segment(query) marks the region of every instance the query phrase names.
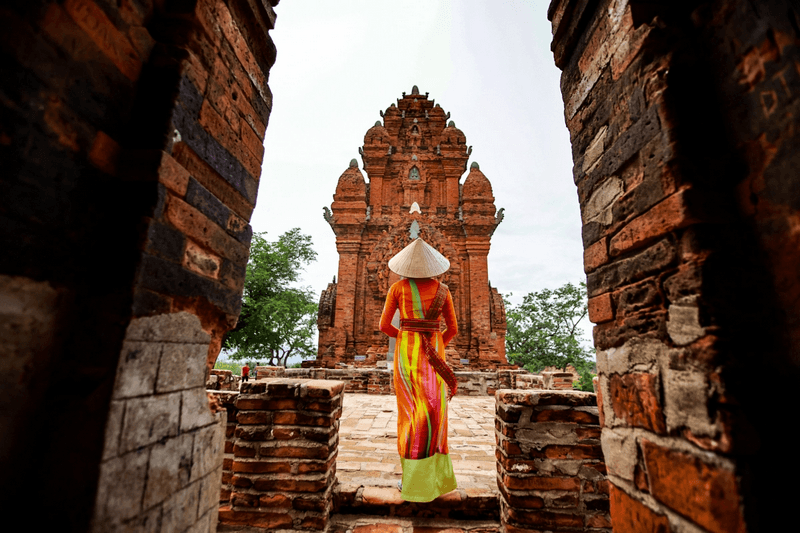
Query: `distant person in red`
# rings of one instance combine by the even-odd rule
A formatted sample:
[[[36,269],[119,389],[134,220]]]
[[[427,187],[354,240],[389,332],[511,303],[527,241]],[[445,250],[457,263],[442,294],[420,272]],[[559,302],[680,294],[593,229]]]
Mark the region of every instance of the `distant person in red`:
[[[245,382],[249,381],[249,374],[250,370],[249,366],[245,363],[241,370],[242,374],[242,381]]]

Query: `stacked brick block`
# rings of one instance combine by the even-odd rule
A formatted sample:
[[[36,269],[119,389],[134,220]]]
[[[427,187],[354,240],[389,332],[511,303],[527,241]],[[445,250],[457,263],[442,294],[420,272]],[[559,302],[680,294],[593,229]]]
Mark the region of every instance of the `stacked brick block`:
[[[567,372],[542,372],[542,380],[543,384],[542,388],[549,390],[572,390],[573,386],[573,381],[575,378],[574,374]]]
[[[226,419],[224,451],[222,463],[221,489],[219,499],[220,503],[225,503],[229,502],[232,488],[230,484],[233,474],[234,444],[237,415],[237,411],[235,403],[240,392],[226,391],[207,391],[210,399],[220,405],[226,412]]]
[[[253,526],[266,529],[323,531],[327,529],[332,507],[338,439],[338,420],[341,416],[343,384],[335,381],[276,379],[244,384],[235,404],[237,417],[233,446],[230,504],[221,506],[219,513],[220,522],[234,526]]]
[[[518,391],[502,390],[497,392],[496,419],[498,486],[500,490],[501,524],[506,533],[550,530],[564,532],[610,532],[608,484],[600,439],[601,432],[595,394],[576,391]]]
[[[790,519],[791,497],[781,489],[781,476],[795,477],[799,469],[793,460],[776,467],[770,434],[785,422],[769,406],[795,401],[788,388],[773,395],[754,394],[749,385],[754,353],[761,371],[778,373],[789,383],[800,378],[798,366],[790,360],[800,353],[800,323],[796,318],[800,295],[799,191],[796,176],[800,111],[800,13],[795,2],[777,0],[757,4],[740,0],[664,3],[612,0],[593,2],[555,0],[550,5],[555,63],[563,72],[561,86],[573,150],[574,177],[581,206],[590,318],[595,324],[603,443],[611,487],[611,510],[615,530],[711,531],[778,530]]]

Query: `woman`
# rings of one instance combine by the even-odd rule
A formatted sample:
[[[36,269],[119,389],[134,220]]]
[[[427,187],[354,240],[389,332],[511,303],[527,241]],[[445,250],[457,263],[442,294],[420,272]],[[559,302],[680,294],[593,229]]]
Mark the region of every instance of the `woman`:
[[[380,323],[380,330],[396,339],[394,358],[394,384],[398,406],[398,447],[404,478],[397,485],[406,501],[427,502],[455,489],[456,481],[447,447],[447,403],[456,390],[455,376],[445,362],[443,349],[457,333],[456,317],[451,296],[447,286],[432,278],[446,272],[450,265],[449,261],[419,237],[388,262],[389,269],[405,278],[392,285],[389,290]],[[396,309],[400,310],[400,329],[395,328],[391,323]],[[440,317],[444,317],[446,328],[444,334],[440,330]]]

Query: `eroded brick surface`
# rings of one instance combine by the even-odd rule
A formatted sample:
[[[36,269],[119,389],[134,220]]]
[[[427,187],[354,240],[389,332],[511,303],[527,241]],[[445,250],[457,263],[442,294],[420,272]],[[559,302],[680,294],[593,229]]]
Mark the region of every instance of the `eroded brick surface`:
[[[792,506],[775,468],[770,433],[784,422],[768,405],[794,403],[789,390],[770,395],[751,391],[752,353],[759,352],[759,366],[792,381],[800,376],[791,358],[800,350],[800,322],[796,320],[800,289],[797,222],[800,218],[800,191],[796,184],[800,68],[800,14],[793,2],[777,0],[758,5],[740,0],[659,4],[618,0],[583,2],[552,0],[548,14],[553,26],[553,49],[556,65],[563,70],[561,88],[573,151],[573,176],[581,206],[590,315],[598,354],[598,397],[602,403],[603,447],[611,481],[619,487],[612,501],[612,523],[622,531],[651,531],[780,529],[781,512],[765,511]],[[798,472],[792,460],[785,468]]]
[[[610,531],[608,492],[604,459],[599,440],[600,430],[595,394],[575,391],[516,391],[502,390],[497,393],[496,437],[497,441],[498,485],[500,491],[501,523],[507,530]]]
[[[335,486],[339,420],[341,416],[344,384],[333,381],[273,378],[262,381],[243,383],[239,394],[233,393],[221,398],[227,411],[236,417],[236,423],[229,425],[223,468],[224,483],[220,498],[219,521],[226,526],[248,525],[253,527],[326,530],[333,504],[333,490]]]

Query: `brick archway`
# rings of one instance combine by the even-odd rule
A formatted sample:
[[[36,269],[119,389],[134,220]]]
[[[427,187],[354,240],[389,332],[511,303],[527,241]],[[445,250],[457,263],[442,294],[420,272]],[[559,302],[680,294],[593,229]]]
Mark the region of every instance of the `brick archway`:
[[[4,253],[0,256],[5,392],[2,454],[3,498],[21,511],[47,501],[60,528],[85,531],[92,519],[145,524],[153,521],[203,529],[211,515],[180,511],[202,501],[215,465],[203,462],[215,444],[210,410],[197,406],[197,377],[237,315],[262,153],[261,143],[272,103],[266,80],[275,55],[268,33],[276,21],[272,2],[105,2],[70,0],[63,2],[13,2],[4,7],[2,128]],[[787,425],[779,407],[794,405],[791,386],[753,387],[753,375],[780,376],[788,385],[797,380],[800,348],[797,159],[798,13],[791,1],[776,0],[760,4],[736,0],[663,6],[645,2],[556,0],[550,5],[555,63],[563,69],[562,86],[584,224],[585,257],[605,419],[603,442],[613,486],[613,520],[624,531],[637,515],[674,529],[700,527],[710,531],[774,529],[792,507],[782,481],[796,472],[795,460],[775,467],[776,432]],[[146,361],[158,361],[156,375],[134,367]]]

